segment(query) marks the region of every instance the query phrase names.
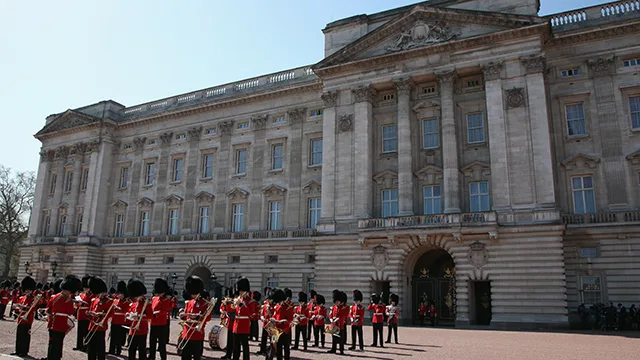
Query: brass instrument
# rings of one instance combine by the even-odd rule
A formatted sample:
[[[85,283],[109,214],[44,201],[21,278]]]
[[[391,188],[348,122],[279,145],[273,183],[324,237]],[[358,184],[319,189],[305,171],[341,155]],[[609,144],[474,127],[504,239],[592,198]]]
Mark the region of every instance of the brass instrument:
[[[330,324],[325,326],[325,333],[328,334],[335,336],[339,336],[340,330],[339,326],[337,324],[333,323]]]
[[[291,329],[292,328],[300,324],[301,319],[299,319],[303,316],[300,314],[294,314],[294,317],[290,324]]]
[[[207,309],[204,314],[205,315],[198,314],[197,315],[201,315],[201,319],[196,321],[194,327],[194,319],[188,319],[180,323],[186,327],[187,327],[187,332],[183,338],[181,338],[177,345],[177,350],[181,352],[183,351],[189,341],[196,331],[199,331],[205,326],[207,318],[209,317],[215,307],[217,302],[217,298],[212,298],[210,301],[204,300],[208,305]],[[199,295],[194,298],[196,301],[199,297]],[[189,314],[192,315],[196,315],[196,314]]]
[[[146,308],[149,304],[149,300],[145,297],[145,301],[143,305],[142,310],[140,313],[127,313],[126,317],[129,319],[129,317],[132,317],[131,321],[136,321],[134,325],[129,328],[129,330],[133,330],[134,331],[139,329],[142,320],[143,320]],[[133,336],[133,332],[129,331],[127,338],[126,344],[130,344]],[[136,320],[134,315],[138,315]],[[123,326],[123,328],[128,328],[125,326]],[[135,314],[133,315],[128,315],[130,314]]]
[[[264,328],[264,329],[269,335],[271,339],[272,344],[276,345],[278,341],[280,336],[284,333],[284,331],[276,327],[275,322],[274,324],[275,319],[270,319],[267,323],[267,324]]]
[[[91,321],[95,326],[94,328],[90,330],[84,338],[83,341],[83,345],[86,346],[90,343],[93,337],[97,331],[97,329],[104,326],[104,322],[107,320],[109,313],[113,310],[115,303],[112,299],[111,304],[108,310],[104,313],[96,313],[93,315],[100,317],[101,317],[100,321],[96,322],[92,320]]]
[[[16,308],[17,307],[21,308],[20,312],[18,316],[15,321],[17,323],[21,320],[25,321],[27,320],[30,313],[40,305],[40,302],[42,298],[42,294],[37,294],[34,298],[31,304],[28,308],[26,312],[23,310],[27,307],[26,306],[21,304],[16,304]],[[10,333],[14,333],[17,328],[16,328]]]

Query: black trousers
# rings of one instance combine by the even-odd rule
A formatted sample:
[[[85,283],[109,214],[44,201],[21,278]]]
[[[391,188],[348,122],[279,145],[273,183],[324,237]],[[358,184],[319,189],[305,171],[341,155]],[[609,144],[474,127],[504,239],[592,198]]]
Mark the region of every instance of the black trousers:
[[[4,319],[4,317],[7,305],[5,304],[0,304],[0,319]]]
[[[299,341],[300,339],[300,335],[302,335],[303,345],[303,349],[307,351],[307,347],[308,343],[306,335],[307,335],[307,326],[305,325],[296,325],[295,328],[295,341],[294,348],[298,348]]]
[[[289,360],[290,358],[290,348],[289,346],[291,338],[291,334],[283,333],[279,338],[277,345],[276,356],[278,360]]]
[[[351,326],[351,334],[352,340],[351,342],[352,346],[350,347],[355,348],[356,346],[356,335],[358,336],[359,340],[359,346],[362,351],[364,349],[363,332],[362,326]]]
[[[126,340],[126,332],[122,325],[116,324],[111,324],[111,331],[109,351],[110,354],[119,355],[121,354],[122,348]]]
[[[378,340],[379,337],[381,347],[384,347],[383,328],[384,323],[373,323],[373,341],[372,346],[377,346]]]
[[[167,331],[168,329],[166,325],[160,325],[158,326],[150,326],[149,350],[149,354],[148,359],[155,360],[156,348],[159,353],[161,360],[167,360],[167,355],[166,348],[168,337]]]
[[[66,334],[65,332],[61,332],[49,330],[49,339],[47,355],[47,360],[62,360],[64,337],[65,339]]]
[[[325,334],[323,326],[315,326],[314,324],[314,343],[317,348],[319,344],[319,340],[321,340],[321,346],[324,347],[325,345]]]
[[[232,333],[232,329],[228,328],[227,329],[227,334],[226,353],[226,357],[228,358],[232,358],[233,354],[235,338],[235,334]]]
[[[83,343],[84,339],[88,332],[89,320],[79,320],[77,323],[77,339],[76,348],[85,352],[86,348]]]
[[[391,341],[391,334],[393,330],[394,335],[395,343],[398,343],[397,324],[398,323],[389,323],[388,326],[388,330],[387,343],[390,343]]]
[[[20,356],[24,356],[29,353],[31,336],[30,332],[32,324],[22,324],[18,325],[17,324],[16,337],[15,350],[16,354]]]
[[[91,338],[88,344],[87,348],[88,360],[105,360],[105,331],[96,331],[94,335]]]
[[[204,340],[188,340],[182,352],[181,359],[184,360],[200,360],[202,356],[203,352],[203,348]]]
[[[244,353],[243,354],[243,360],[250,360],[249,343],[249,338],[250,334],[234,334],[234,339],[233,360],[240,360],[240,352]]]
[[[128,360],[147,360],[146,346],[146,342],[147,334],[144,335],[136,335],[131,337],[131,339],[128,351]],[[138,356],[136,359],[136,353],[137,352]]]
[[[253,340],[258,341],[259,329],[258,321],[256,320],[251,320],[250,329],[250,339]]]
[[[261,337],[260,350],[262,352],[267,352],[267,341],[269,337],[269,335],[267,331],[263,328]]]
[[[166,328],[166,344],[169,344],[170,340],[170,321],[167,321]]]
[[[337,347],[339,344],[339,351],[341,354],[344,353],[344,345],[346,342],[346,329],[342,328],[339,333],[338,336],[333,335],[332,338],[332,345],[331,352],[337,352],[338,348]]]
[[[307,334],[306,334],[308,342],[309,341],[311,341],[311,337],[313,333],[314,335],[314,326],[313,321],[309,321],[308,325],[307,326]]]

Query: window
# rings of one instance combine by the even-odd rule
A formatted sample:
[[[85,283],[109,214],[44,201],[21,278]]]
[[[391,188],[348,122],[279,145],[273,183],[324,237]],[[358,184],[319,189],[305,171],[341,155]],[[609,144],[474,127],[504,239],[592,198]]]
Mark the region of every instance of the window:
[[[150,139],[148,142],[149,145],[154,145],[158,144],[158,139]]]
[[[268,205],[269,205],[269,230],[281,230],[281,201],[270,201]]]
[[[600,276],[581,276],[581,282],[582,302],[587,306],[602,303],[602,293],[601,280]]]
[[[42,255],[41,259],[39,259],[43,262],[49,262],[51,257],[50,255]]]
[[[489,191],[488,182],[477,182],[473,183],[470,183],[470,212],[480,212],[489,211]]]
[[[266,259],[266,263],[269,264],[277,264],[278,262],[278,255],[267,255]]]
[[[213,172],[213,161],[214,159],[213,154],[204,154],[202,160],[202,178],[203,178],[207,179],[212,178]]]
[[[439,146],[438,119],[428,119],[423,121],[423,149],[429,149],[436,148]]]
[[[309,200],[309,227],[312,228],[316,228],[321,215],[321,198],[312,198],[310,199]]]
[[[120,171],[120,181],[119,188],[122,189],[123,189],[127,188],[128,178],[128,172],[129,168],[127,167],[122,167]]]
[[[381,101],[384,102],[392,102],[395,98],[395,93],[391,92],[389,93],[385,93],[381,95]]]
[[[179,134],[177,134],[175,138],[177,139],[175,140],[184,140],[186,137],[187,136],[183,133]]]
[[[64,236],[66,233],[67,221],[67,217],[66,215],[62,215],[60,218],[59,228],[58,235],[60,236]]]
[[[273,121],[271,122],[274,123],[281,123],[285,122],[285,116],[283,115],[278,116],[274,117]]]
[[[135,264],[140,265],[145,264],[146,259],[145,258],[140,256],[141,257],[136,257]]]
[[[481,143],[485,141],[484,126],[483,114],[479,112],[475,113],[467,114],[467,120],[468,142],[469,144],[476,143]]]
[[[43,225],[43,235],[48,235],[50,232],[51,218],[49,214],[47,213],[44,218]]]
[[[49,192],[52,196],[55,192],[57,180],[57,175],[56,173],[52,173],[50,174],[50,178],[49,187],[50,185]]]
[[[242,232],[244,229],[243,223],[244,213],[244,204],[234,204],[232,207],[233,212],[232,225],[232,231],[235,232]]]
[[[396,125],[387,125],[382,127],[383,139],[383,153],[387,153],[397,152],[397,140]]]
[[[632,125],[633,128],[636,129],[640,128],[640,96],[633,96],[629,98],[630,110]]]
[[[472,76],[474,77],[469,77],[465,78],[462,82],[462,84],[465,89],[472,89],[479,88],[481,85],[482,77],[480,76]]]
[[[598,249],[595,247],[581,247],[579,250],[579,256],[582,258],[594,258],[598,256]]]
[[[436,94],[436,86],[434,85],[428,85],[426,86],[422,86],[420,89],[420,95],[427,96]]]
[[[72,256],[66,256],[65,262],[66,261],[68,263],[73,263],[74,259],[74,257]]]
[[[174,182],[178,182],[182,181],[183,167],[183,165],[184,159],[180,158],[176,158],[174,159],[173,160],[173,172],[172,181]]]
[[[170,209],[169,211],[168,228],[168,233],[169,235],[173,235],[178,234],[179,230],[179,210],[177,209]]]
[[[151,212],[149,211],[142,211],[140,215],[140,224],[139,235],[142,236],[148,236],[150,233],[150,228]]]
[[[119,258],[117,257],[111,257],[110,260],[110,264],[113,265],[117,265],[119,261]]]
[[[199,223],[198,230],[199,228],[199,233],[208,233],[209,231],[209,224],[210,208],[207,206],[200,208],[199,217]]]
[[[73,171],[66,171],[65,174],[65,178],[64,182],[65,184],[64,191],[67,192],[71,192],[72,188],[73,180]]]
[[[568,132],[568,136],[582,135],[586,135],[586,130],[584,114],[584,103],[578,103],[576,104],[565,105],[565,113],[567,122]]]
[[[145,168],[145,185],[153,185],[155,173],[156,166],[155,162],[147,162]]]
[[[635,58],[631,59],[625,60],[623,62],[623,66],[626,67],[636,66],[640,64],[640,58]]]
[[[116,214],[114,229],[114,237],[121,237],[123,233],[124,218],[124,214]]]
[[[315,109],[310,111],[310,117],[318,116],[322,116],[323,114],[323,109],[319,108],[321,109]]]
[[[386,190],[382,191],[382,217],[393,217],[398,215],[398,190]]]
[[[88,168],[84,168],[82,169],[81,180],[81,190],[86,190],[88,185],[89,170]]]
[[[427,215],[434,214],[442,214],[441,203],[441,187],[438,185],[431,186],[423,186],[423,197],[424,201],[423,206],[423,214]]]
[[[249,127],[249,122],[245,121],[246,122],[239,122],[237,126],[237,129],[248,129]]]
[[[283,168],[283,148],[284,148],[283,144],[276,144],[272,145],[272,170],[282,170]]]
[[[126,143],[128,144],[124,144],[123,147],[124,150],[127,150],[132,148],[132,144],[130,143]]]
[[[569,68],[571,69],[566,69],[561,71],[561,76],[564,77],[568,77],[580,75],[580,69],[578,68]]]
[[[230,263],[235,264],[240,263],[240,256],[238,255],[230,255],[228,258],[228,263]]]
[[[236,174],[246,174],[247,153],[247,149],[238,149],[236,152]]]
[[[315,279],[313,276],[309,276],[307,279],[307,291],[315,290]]]
[[[215,128],[209,128],[205,130],[205,133],[208,135],[215,135],[217,133],[217,129]]]
[[[270,288],[271,289],[275,289],[279,287],[279,279],[276,277],[268,277],[266,283],[266,287]]]
[[[313,254],[307,254],[306,257],[306,263],[315,263],[316,259],[316,256]]]
[[[596,213],[595,202],[595,197],[593,181],[591,176],[572,177],[572,187],[574,207],[575,214]]]
[[[81,209],[78,210],[79,214],[77,215],[76,222],[76,232],[75,230],[76,235],[78,235],[82,232],[83,220],[83,210]]]
[[[175,262],[175,258],[172,256],[167,256],[165,257],[164,258],[164,264],[173,264]]]
[[[314,166],[315,165],[321,165],[323,160],[322,158],[323,144],[322,139],[312,139],[311,142],[311,147],[310,165]]]

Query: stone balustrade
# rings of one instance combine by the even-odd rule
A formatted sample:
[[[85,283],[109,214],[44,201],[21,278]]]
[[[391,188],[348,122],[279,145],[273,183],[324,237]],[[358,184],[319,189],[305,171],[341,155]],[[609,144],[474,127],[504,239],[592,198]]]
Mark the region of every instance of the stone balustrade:
[[[478,212],[474,213],[461,213],[445,214],[423,215],[398,217],[367,219],[362,219],[358,221],[358,229],[363,230],[401,229],[416,228],[445,228],[455,226],[493,225],[497,224],[497,216],[495,212]]]
[[[640,210],[632,210],[634,211],[618,212],[607,212],[583,214],[562,214],[563,223],[570,227],[599,226],[606,226],[610,224],[631,223],[640,223]]]
[[[618,1],[570,11],[563,13],[553,14],[546,17],[549,21],[554,30],[558,30],[567,25],[589,22],[593,20],[603,19],[611,21],[617,20],[620,16],[632,13],[636,16],[640,16],[640,1],[636,0],[630,1]]]
[[[196,234],[162,235],[144,236],[122,237],[101,238],[101,245],[107,245],[130,244],[157,243],[188,242],[197,242],[225,240],[282,239],[308,238],[316,235],[316,229],[296,229],[294,230],[271,230],[248,232],[232,232],[216,233]]]

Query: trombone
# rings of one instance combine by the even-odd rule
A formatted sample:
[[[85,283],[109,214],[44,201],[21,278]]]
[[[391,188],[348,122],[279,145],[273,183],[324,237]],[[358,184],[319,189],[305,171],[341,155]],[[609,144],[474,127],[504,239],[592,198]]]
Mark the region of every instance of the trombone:
[[[181,338],[176,346],[178,351],[183,351],[189,341],[196,331],[200,331],[204,327],[208,317],[210,316],[217,302],[217,298],[213,298],[209,301],[205,300],[208,305],[207,309],[204,315],[196,314],[188,314],[184,313],[182,314],[187,316],[192,315],[199,315],[203,317],[198,321],[196,327],[191,324],[194,320],[189,319],[180,323],[188,328],[185,336]],[[194,300],[198,300],[199,296],[198,294]]]
[[[95,325],[85,336],[83,340],[83,346],[87,346],[91,341],[93,337],[96,333],[98,329],[104,326],[104,322],[108,319],[109,312],[110,313],[114,307],[115,303],[112,299],[111,304],[108,310],[104,313],[96,313],[95,316],[100,316],[102,317],[100,321],[99,322],[91,321],[92,324]]]
[[[17,323],[21,320],[22,320],[26,321],[31,312],[39,306],[42,298],[42,294],[37,294],[34,298],[31,304],[25,313],[24,310],[25,306],[21,304],[17,304],[15,305],[21,307],[21,310],[18,316],[15,321]],[[16,327],[11,333],[16,333],[14,332],[18,329]]]
[[[135,314],[139,316],[135,324],[130,327],[123,326],[123,328],[128,328],[129,330],[129,334],[128,334],[126,343],[124,347],[122,348],[129,348],[126,344],[130,344],[131,341],[133,336],[133,332],[134,332],[139,329],[142,319],[143,321],[145,310],[149,303],[149,301],[145,296],[145,301],[143,305],[142,310],[138,315],[137,311]],[[129,314],[133,314],[131,313],[127,313],[127,315]]]

